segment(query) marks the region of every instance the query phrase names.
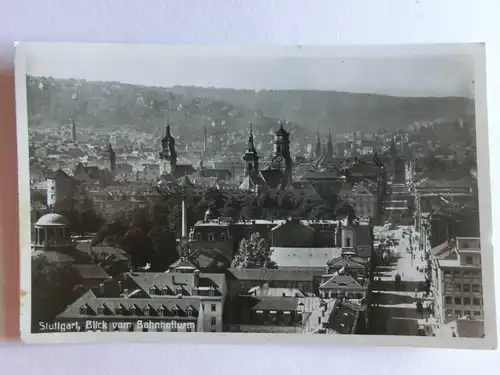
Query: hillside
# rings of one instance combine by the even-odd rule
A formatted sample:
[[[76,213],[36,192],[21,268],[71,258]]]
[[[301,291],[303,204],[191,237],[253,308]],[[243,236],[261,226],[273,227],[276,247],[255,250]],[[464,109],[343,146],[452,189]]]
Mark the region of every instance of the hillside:
[[[403,98],[377,95],[340,92],[286,90],[258,91],[189,87],[158,88],[112,82],[90,82],[83,80],[65,80],[42,77],[27,77],[27,86],[29,123],[31,127],[46,126],[50,123],[67,123],[69,118],[75,118],[86,127],[109,131],[118,128],[134,127],[145,132],[155,132],[164,125],[168,110],[171,123],[181,125],[180,136],[191,136],[204,126],[211,126],[222,132],[232,129],[245,129],[250,121],[256,122],[256,126],[262,131],[275,127],[278,119],[287,120],[299,125],[294,129],[310,133],[318,128],[325,130],[329,128],[339,133],[357,130],[369,132],[379,129],[395,130],[407,127],[416,121],[432,121],[445,118],[455,119],[473,112],[473,102],[464,98]]]

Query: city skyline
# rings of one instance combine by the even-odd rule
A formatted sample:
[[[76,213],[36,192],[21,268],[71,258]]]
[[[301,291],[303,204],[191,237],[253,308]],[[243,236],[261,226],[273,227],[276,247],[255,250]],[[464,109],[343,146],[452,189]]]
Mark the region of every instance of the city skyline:
[[[156,49],[153,57],[114,45],[108,50],[100,50],[102,46],[88,45],[81,50],[63,49],[52,49],[50,45],[43,45],[50,50],[45,53],[37,53],[34,62],[27,67],[27,75],[95,81],[115,81],[123,83],[169,88],[175,86],[192,86],[209,88],[251,90],[304,90],[337,91],[407,97],[474,97],[474,65],[472,56],[460,51],[453,51],[449,54],[419,53],[414,56],[410,53],[396,51],[390,56],[379,55],[360,57],[348,53],[333,57],[320,55],[311,57],[304,55],[277,56],[270,54],[262,56],[203,55],[189,54],[171,56],[168,50]],[[126,60],[127,64],[119,63]]]

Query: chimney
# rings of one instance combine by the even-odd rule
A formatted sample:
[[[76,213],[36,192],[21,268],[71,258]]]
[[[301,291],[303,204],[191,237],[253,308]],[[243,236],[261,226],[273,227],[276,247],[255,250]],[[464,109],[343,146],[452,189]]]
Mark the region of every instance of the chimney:
[[[124,289],[123,292],[123,296],[126,298],[128,298],[128,289]]]
[[[101,283],[99,285],[99,292],[102,296],[104,293],[104,285],[105,284]]]
[[[118,281],[117,286],[118,284],[119,293],[122,293],[123,292],[123,288],[122,283],[121,281]]]
[[[196,289],[199,285],[199,278],[200,272],[199,270],[195,270],[194,273],[194,286]]]
[[[187,216],[187,209],[185,199],[185,197],[182,201],[182,232],[181,241],[187,241],[188,237],[188,233]]]

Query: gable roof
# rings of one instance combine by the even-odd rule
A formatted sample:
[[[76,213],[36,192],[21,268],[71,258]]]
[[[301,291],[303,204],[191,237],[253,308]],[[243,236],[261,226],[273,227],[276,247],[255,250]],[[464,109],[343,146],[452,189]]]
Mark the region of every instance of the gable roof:
[[[347,274],[341,274],[337,272],[329,279],[319,286],[319,288],[327,288],[325,289],[332,288],[363,288],[353,277]]]

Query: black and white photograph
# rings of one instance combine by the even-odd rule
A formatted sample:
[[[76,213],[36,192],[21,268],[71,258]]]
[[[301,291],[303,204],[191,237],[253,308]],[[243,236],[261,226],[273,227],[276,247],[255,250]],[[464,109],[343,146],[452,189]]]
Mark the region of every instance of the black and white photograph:
[[[491,205],[488,164],[484,46],[479,44],[360,47],[227,47],[20,43],[16,48],[16,97],[18,133],[21,245],[21,332],[25,342],[132,340],[142,336],[155,341],[198,340],[218,342],[278,340],[303,342],[362,343],[411,346],[493,348],[496,344]]]

